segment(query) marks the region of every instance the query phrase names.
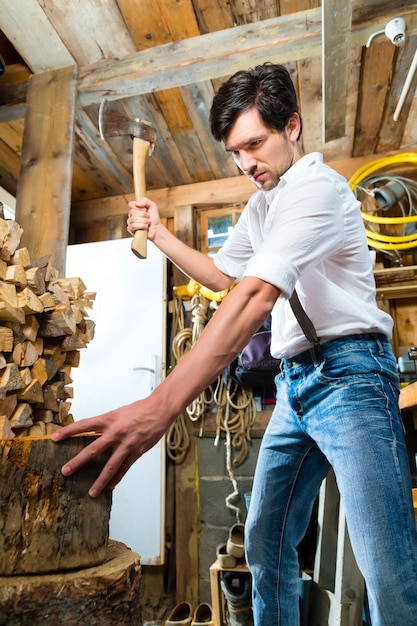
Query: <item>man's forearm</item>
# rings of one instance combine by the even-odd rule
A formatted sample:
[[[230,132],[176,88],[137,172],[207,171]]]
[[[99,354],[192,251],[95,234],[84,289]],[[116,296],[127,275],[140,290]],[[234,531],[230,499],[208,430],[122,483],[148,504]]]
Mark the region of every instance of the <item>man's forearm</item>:
[[[202,285],[214,291],[220,291],[229,287],[235,278],[227,276],[218,270],[210,257],[194,249],[182,242],[169,231],[165,226],[161,225],[154,239],[154,243],[182,272]]]

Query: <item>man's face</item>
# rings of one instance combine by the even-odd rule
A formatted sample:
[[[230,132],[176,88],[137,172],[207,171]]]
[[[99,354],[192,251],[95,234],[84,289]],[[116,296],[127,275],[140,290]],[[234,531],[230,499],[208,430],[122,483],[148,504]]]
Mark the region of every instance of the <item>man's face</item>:
[[[260,190],[269,191],[278,185],[280,178],[301,155],[297,142],[299,130],[299,119],[297,114],[293,114],[283,132],[268,128],[263,122],[257,109],[253,107],[244,112],[237,118],[225,140],[226,151],[231,152],[237,165]]]

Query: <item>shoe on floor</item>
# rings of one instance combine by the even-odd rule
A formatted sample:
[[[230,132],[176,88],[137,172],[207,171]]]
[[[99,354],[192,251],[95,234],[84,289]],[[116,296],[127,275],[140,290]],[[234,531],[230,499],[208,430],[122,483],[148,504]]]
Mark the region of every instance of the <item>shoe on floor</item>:
[[[192,608],[189,602],[184,601],[177,604],[165,622],[165,626],[191,626],[192,620]]]
[[[227,626],[253,626],[252,600],[251,595],[251,574],[248,572],[228,572],[220,579],[221,586],[225,599],[225,609]]]
[[[217,548],[216,553],[218,562],[221,568],[226,569],[232,569],[236,567],[236,558],[228,553],[226,544],[220,544]]]
[[[193,619],[190,626],[214,626],[214,621],[213,617],[212,608],[209,604],[205,603],[201,603],[196,609]]]
[[[229,532],[229,537],[227,541],[226,548],[228,554],[236,558],[244,558],[244,524],[238,523],[232,526]]]

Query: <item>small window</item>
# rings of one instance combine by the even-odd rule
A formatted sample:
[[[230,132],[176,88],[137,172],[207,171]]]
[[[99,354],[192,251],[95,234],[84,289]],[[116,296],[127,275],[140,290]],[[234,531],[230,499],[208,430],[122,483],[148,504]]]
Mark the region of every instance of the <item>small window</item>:
[[[237,222],[240,215],[244,207],[240,205],[238,206],[227,207],[220,209],[202,210],[200,215],[201,235],[201,251],[209,255],[214,255],[227,239],[231,231]]]

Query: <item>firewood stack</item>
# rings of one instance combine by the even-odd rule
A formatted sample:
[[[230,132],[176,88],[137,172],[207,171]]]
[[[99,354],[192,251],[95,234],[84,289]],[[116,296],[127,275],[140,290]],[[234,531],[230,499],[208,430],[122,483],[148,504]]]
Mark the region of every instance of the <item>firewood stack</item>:
[[[80,278],[58,278],[58,271],[48,263],[48,257],[31,261],[28,249],[19,247],[23,230],[16,221],[0,218],[0,439],[5,438],[51,434],[55,430],[73,421],[69,401],[73,396],[71,368],[79,366],[80,348],[85,348],[94,335],[94,322],[88,318],[87,310],[92,308],[95,294],[86,292],[86,287]]]

